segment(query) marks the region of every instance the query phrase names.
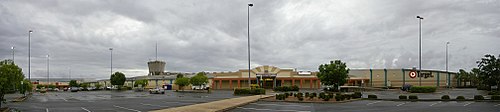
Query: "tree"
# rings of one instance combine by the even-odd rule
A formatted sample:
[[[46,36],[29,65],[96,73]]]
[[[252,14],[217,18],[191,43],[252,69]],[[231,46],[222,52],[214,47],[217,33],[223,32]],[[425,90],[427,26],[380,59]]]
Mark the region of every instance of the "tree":
[[[479,81],[485,85],[492,86],[498,85],[497,86],[500,84],[500,59],[495,58],[495,56],[494,55],[486,54],[481,60],[476,62],[478,64],[479,70],[479,74],[478,75],[481,81]],[[500,55],[499,56],[500,58]]]
[[[76,80],[72,80],[69,82],[69,86],[72,87],[79,87],[79,85]]]
[[[176,78],[175,80],[175,84],[178,85],[179,89],[183,90],[183,87],[189,85],[190,83],[189,82],[189,78],[185,77],[180,77],[182,78]]]
[[[195,86],[198,86],[208,83],[208,78],[205,74],[204,72],[200,72],[196,74],[196,76],[190,78],[190,83]]]
[[[335,89],[333,90],[338,90],[338,87],[345,84],[347,81],[349,70],[349,68],[347,68],[346,63],[344,63],[339,60],[334,60],[336,61],[330,61],[330,63],[328,64],[323,64],[319,66],[319,71],[317,75],[317,76],[320,80],[322,84],[327,85],[334,85]]]
[[[94,85],[97,90],[101,89],[102,86],[104,86],[100,84],[96,84]]]
[[[148,80],[146,79],[142,79],[140,80],[136,80],[134,84],[134,87],[138,87],[138,85],[142,85],[142,87],[144,87],[148,85]]]
[[[112,74],[110,80],[112,85],[118,85],[120,87],[124,85],[126,78],[124,74],[120,72],[114,72],[116,73]]]
[[[23,84],[22,84],[18,87],[20,92],[20,94],[25,94],[26,91],[31,92],[33,87],[33,85],[29,80],[25,79],[23,80]]]
[[[180,74],[179,74],[175,77],[177,78],[181,78],[185,76],[181,74]]]
[[[79,86],[80,87],[87,89],[89,87],[89,83],[80,83]]]
[[[22,69],[20,68],[16,65],[14,63],[12,60],[2,60],[4,61],[0,61],[0,106],[1,108],[1,104],[5,101],[4,96],[7,93],[15,91],[14,87],[20,87],[21,80],[22,82],[24,78],[23,72],[22,74]]]

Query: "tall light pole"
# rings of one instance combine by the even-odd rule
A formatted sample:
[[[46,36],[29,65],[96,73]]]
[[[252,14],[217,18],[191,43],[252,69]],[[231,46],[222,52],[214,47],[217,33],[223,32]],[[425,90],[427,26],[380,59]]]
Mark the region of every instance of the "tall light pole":
[[[49,64],[50,60],[49,62],[50,56],[51,55],[47,55],[47,79],[49,86],[51,84],[50,81],[49,67],[50,65]]]
[[[111,59],[110,66],[110,72],[112,76],[113,73],[113,65],[112,67],[113,63],[113,48],[109,48],[110,52],[111,56],[110,54]]]
[[[13,46],[11,47],[12,53],[12,61],[15,62],[14,59],[15,61],[15,47]]]
[[[450,74],[448,72],[448,46],[450,43],[451,42],[446,42],[446,51],[445,49],[446,53],[446,71],[448,75],[447,76],[447,83],[448,81],[447,85],[449,88],[450,84]]]
[[[29,30],[28,35],[29,33],[28,44],[28,80],[31,81],[30,78],[31,74],[30,76],[31,65],[30,67],[31,59],[31,53],[30,55],[31,50],[30,46],[31,34],[34,32],[31,30]]]
[[[247,9],[248,7],[248,11],[247,15],[248,13],[247,20],[247,27],[248,27],[247,29],[248,33],[247,31],[248,35],[247,34],[248,42],[248,81],[249,87],[251,87],[251,83],[250,74],[251,70],[250,72],[250,61],[251,57],[250,56],[250,38],[249,23],[249,15],[250,17],[249,12],[249,8],[253,6],[253,4],[249,3]]]
[[[422,46],[421,42],[422,38],[421,37],[421,22],[424,18],[420,16],[417,16],[417,17],[419,20],[419,69],[417,73],[418,73],[419,79],[419,86],[421,86],[422,79],[421,72],[422,68],[421,63],[421,56],[422,58],[421,51],[421,47],[422,49],[421,44]]]

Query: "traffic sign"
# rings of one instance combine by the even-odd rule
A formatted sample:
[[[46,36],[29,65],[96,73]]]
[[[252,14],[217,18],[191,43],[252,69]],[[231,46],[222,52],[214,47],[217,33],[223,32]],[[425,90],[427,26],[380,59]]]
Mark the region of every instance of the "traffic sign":
[[[411,79],[412,78],[415,78],[417,75],[418,74],[414,71],[410,71],[409,75]]]

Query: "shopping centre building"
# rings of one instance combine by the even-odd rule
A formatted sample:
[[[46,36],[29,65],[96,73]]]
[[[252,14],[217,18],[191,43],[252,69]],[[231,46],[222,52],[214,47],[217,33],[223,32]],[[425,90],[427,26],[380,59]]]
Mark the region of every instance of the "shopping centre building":
[[[252,68],[251,70],[245,69],[241,69],[237,71],[223,72],[206,72],[209,81],[208,85],[213,89],[231,89],[245,87],[250,87],[248,82],[250,81],[252,85],[258,85],[264,88],[272,88],[282,86],[290,86],[294,85],[304,89],[319,89],[322,87],[320,79],[317,78],[317,71],[299,71],[293,68],[281,68],[274,66],[265,65]],[[348,74],[349,78],[345,86],[374,87],[380,88],[391,87],[400,87],[406,84],[417,86],[455,87],[457,84],[454,76],[458,73],[438,70],[421,70],[420,77],[419,77],[416,69],[353,69],[351,68]],[[177,89],[177,87],[174,83],[177,75],[181,74],[187,77],[192,77],[196,73],[165,72],[166,63],[162,61],[148,61],[149,75],[126,78],[125,86],[132,86],[136,80],[142,79],[146,79],[150,82],[144,87],[148,88],[163,87],[170,85],[173,89]],[[106,86],[111,86],[109,79],[105,79],[91,82],[91,85],[100,84]],[[187,86],[186,89],[191,87]]]

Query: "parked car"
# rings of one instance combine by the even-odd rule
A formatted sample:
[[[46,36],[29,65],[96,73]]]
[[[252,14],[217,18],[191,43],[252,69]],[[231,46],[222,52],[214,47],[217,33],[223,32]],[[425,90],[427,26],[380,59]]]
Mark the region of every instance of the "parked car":
[[[64,91],[68,91],[70,89],[68,87],[64,87],[63,90]]]
[[[203,85],[197,86],[192,86],[192,90],[208,90],[210,87],[204,84]]]
[[[149,92],[151,94],[165,94],[165,90],[161,88],[156,88],[154,89],[150,89]]]
[[[402,86],[401,89],[403,91],[409,91],[411,89],[412,85],[410,84],[406,84]]]
[[[47,89],[43,87],[40,89],[39,88],[39,92],[42,93],[46,93],[47,91]]]
[[[78,92],[80,90],[79,87],[71,87],[70,90],[72,92]]]
[[[88,92],[89,91],[92,91],[96,89],[95,87],[87,87]]]

